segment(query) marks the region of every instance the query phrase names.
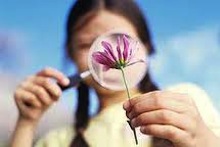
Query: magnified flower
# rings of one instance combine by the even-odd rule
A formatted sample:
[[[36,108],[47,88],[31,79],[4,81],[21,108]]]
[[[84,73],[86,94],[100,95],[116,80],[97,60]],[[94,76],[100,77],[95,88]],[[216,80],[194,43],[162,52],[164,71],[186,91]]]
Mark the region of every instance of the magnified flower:
[[[124,69],[126,67],[134,64],[138,62],[144,62],[144,61],[140,59],[138,60],[134,60],[134,57],[136,52],[138,48],[137,46],[137,42],[133,42],[129,41],[129,38],[125,35],[119,35],[117,39],[117,43],[115,53],[112,46],[109,42],[105,41],[102,41],[101,43],[104,48],[104,52],[98,51],[93,53],[92,56],[94,60],[98,63],[102,64],[104,66],[103,70],[106,71],[112,68],[121,70],[123,79],[129,100],[131,97],[129,91],[129,90],[125,76]],[[136,144],[138,144],[137,136],[136,133],[135,128],[132,127],[130,123],[130,120],[127,121],[132,130],[134,134]],[[121,39],[122,41],[123,46],[122,48],[121,45]],[[115,54],[116,52],[116,56]]]
[[[137,50],[137,42],[131,43],[126,35],[121,36],[118,37],[117,41],[116,52],[117,50],[116,55],[111,44],[109,42],[103,41],[101,43],[104,48],[104,52],[98,51],[93,53],[92,56],[96,62],[100,63],[100,64],[104,65],[104,69],[105,71],[111,68],[118,69],[124,68],[124,67],[132,65],[138,62],[145,62],[142,60],[137,60],[132,62],[132,61]],[[123,51],[121,48],[121,40],[122,38],[123,46]]]

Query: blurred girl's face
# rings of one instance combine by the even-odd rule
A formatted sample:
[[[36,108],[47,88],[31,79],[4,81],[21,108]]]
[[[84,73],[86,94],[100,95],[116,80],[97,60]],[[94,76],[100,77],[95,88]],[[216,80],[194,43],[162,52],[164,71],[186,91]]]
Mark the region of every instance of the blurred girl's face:
[[[134,27],[125,17],[117,15],[117,14],[106,11],[101,11],[97,14],[99,15],[93,16],[90,20],[83,23],[83,17],[81,22],[81,20],[80,19],[77,25],[79,28],[76,32],[72,37],[71,46],[69,47],[74,48],[74,53],[72,56],[72,58],[75,63],[77,67],[79,72],[82,72],[88,69],[88,67],[87,60],[90,47],[95,39],[100,35],[104,33],[113,29],[122,29],[132,36],[136,37],[138,36],[135,28]],[[91,80],[89,83],[91,84]]]

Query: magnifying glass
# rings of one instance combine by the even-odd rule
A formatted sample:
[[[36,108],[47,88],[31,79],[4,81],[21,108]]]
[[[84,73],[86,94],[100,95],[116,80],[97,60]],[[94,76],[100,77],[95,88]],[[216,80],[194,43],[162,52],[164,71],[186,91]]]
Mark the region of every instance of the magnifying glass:
[[[127,34],[122,31],[111,31],[104,34],[100,36],[95,40],[90,48],[88,56],[88,62],[89,70],[78,74],[73,75],[69,77],[70,81],[69,85],[65,87],[60,86],[62,90],[65,90],[76,85],[85,78],[92,75],[93,79],[103,87],[110,90],[120,91],[125,89],[124,82],[121,70],[115,66],[110,67],[106,71],[106,66],[103,64],[101,64],[94,59],[94,54],[99,53],[104,53],[108,54],[108,50],[106,50],[106,46],[103,42],[111,46],[112,53],[115,57],[115,63],[119,63],[119,62],[123,63],[123,67],[124,75],[126,76],[127,86],[130,88],[137,86],[139,82],[143,79],[147,69],[147,50],[145,46],[138,39]],[[117,48],[120,48],[120,56]],[[126,43],[124,42],[126,38]]]

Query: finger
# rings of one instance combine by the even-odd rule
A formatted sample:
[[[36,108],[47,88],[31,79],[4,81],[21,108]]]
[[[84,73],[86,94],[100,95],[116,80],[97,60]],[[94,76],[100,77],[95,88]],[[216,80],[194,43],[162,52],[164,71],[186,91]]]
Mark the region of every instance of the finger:
[[[148,98],[143,97],[142,100],[143,101],[138,101],[138,102],[131,106],[129,107],[133,109],[131,109],[127,116],[131,119],[142,113],[155,110],[164,109],[170,110],[179,113],[183,113],[187,112],[188,109],[191,109],[192,106],[182,102],[175,98],[158,97],[154,97]]]
[[[140,128],[140,131],[144,134],[152,135],[152,136],[160,138],[167,139],[169,140],[175,144],[185,144],[183,143],[188,141],[186,140],[190,140],[191,135],[186,132],[180,129],[170,125],[164,125],[152,124],[150,125],[144,126]]]
[[[49,67],[44,69],[38,73],[36,74],[39,76],[41,76],[53,78],[57,80],[57,82],[63,86],[67,86],[69,83],[70,82],[68,78],[61,72],[55,69]]]
[[[42,106],[41,104],[37,99],[35,95],[29,92],[22,89],[18,89],[15,94],[15,101],[20,104],[20,107],[25,107],[29,106],[37,108],[41,108]]]
[[[46,91],[43,87],[36,85],[30,82],[25,82],[23,83],[22,83],[21,87],[25,90],[29,92],[30,92],[35,95],[40,102],[44,105],[47,106],[51,105],[53,101],[49,94]]]
[[[123,105],[123,109],[127,111],[125,112],[130,112],[131,111],[131,107],[132,105],[130,101],[131,100],[128,100],[124,102]]]
[[[176,93],[168,91],[154,91],[152,92],[151,92],[138,96],[134,98],[130,99],[130,103],[131,105],[135,105],[137,103],[141,102],[146,99],[150,99],[161,98],[168,100],[170,100],[174,99],[180,102],[187,103],[191,103],[191,101],[188,97],[188,95],[181,93]]]
[[[131,120],[131,124],[133,127],[137,127],[152,124],[170,125],[171,125],[176,127],[182,130],[188,131],[192,129],[190,128],[194,126],[192,126],[187,124],[192,124],[192,123],[189,118],[189,117],[183,114],[180,114],[173,111],[162,109],[159,110],[157,110],[144,113],[141,114]]]
[[[51,95],[54,100],[58,100],[62,93],[62,92],[60,88],[56,83],[52,82],[51,82],[50,78],[40,77],[41,76],[34,78],[32,81],[36,84],[40,86],[45,88],[50,95]]]

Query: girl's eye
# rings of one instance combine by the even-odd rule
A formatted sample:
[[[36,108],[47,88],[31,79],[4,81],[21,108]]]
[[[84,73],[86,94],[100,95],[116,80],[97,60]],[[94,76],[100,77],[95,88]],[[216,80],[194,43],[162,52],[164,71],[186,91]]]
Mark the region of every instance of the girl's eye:
[[[79,44],[78,47],[80,50],[89,50],[90,49],[91,43],[82,43],[84,44]]]

